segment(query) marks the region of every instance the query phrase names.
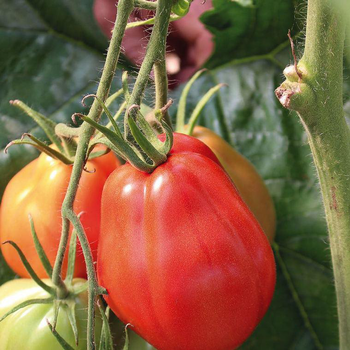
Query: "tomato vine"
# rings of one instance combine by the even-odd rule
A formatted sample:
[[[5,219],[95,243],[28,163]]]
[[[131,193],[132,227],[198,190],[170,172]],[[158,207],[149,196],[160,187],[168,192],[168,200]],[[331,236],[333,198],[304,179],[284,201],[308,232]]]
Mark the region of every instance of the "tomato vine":
[[[81,128],[74,164],[70,181],[62,208],[62,232],[60,244],[52,276],[53,283],[58,287],[62,285],[62,281],[60,277],[63,259],[66,249],[70,224],[72,224],[76,231],[83,250],[84,257],[86,262],[89,285],[88,290],[89,295],[87,349],[95,349],[94,334],[94,317],[96,296],[104,293],[103,288],[99,287],[96,277],[91,251],[83,228],[79,219],[73,209],[73,205],[77,190],[88,152],[90,139],[96,128],[88,123],[84,123]],[[156,90],[157,98],[156,105],[163,107],[167,98],[166,90],[167,82],[164,57],[165,53],[165,44],[171,10],[172,2],[167,0],[158,0],[152,33],[147,49],[146,56],[141,67],[132,92],[127,102],[125,125],[127,127],[128,114],[130,110],[132,118],[136,109],[129,109],[134,105],[139,105],[151,71],[155,64],[155,72]],[[134,7],[149,8],[150,2],[146,1],[138,1],[120,0],[117,5],[117,16],[100,83],[93,103],[87,118],[93,122],[98,122],[103,111],[103,104],[107,99],[118,61],[121,48],[121,43],[127,24],[128,19]]]
[[[90,139],[94,132],[94,128],[86,123],[82,127],[78,144],[70,181],[62,208],[62,233],[58,252],[53,271],[52,280],[55,286],[62,286],[61,270],[68,239],[70,222],[76,230],[83,252],[87,267],[89,300],[88,301],[88,318],[87,349],[95,349],[94,332],[95,328],[94,326],[95,302],[97,294],[104,293],[98,285],[93,262],[91,250],[79,218],[72,208],[77,191],[79,182],[85,163]],[[125,30],[129,16],[134,7],[133,2],[126,0],[120,0],[118,3],[118,12],[114,29],[108,51],[104,68],[96,95],[103,101],[107,100],[113,78],[117,65],[121,48],[121,43]],[[93,120],[99,120],[102,113],[102,107],[95,99],[89,112],[89,116]]]

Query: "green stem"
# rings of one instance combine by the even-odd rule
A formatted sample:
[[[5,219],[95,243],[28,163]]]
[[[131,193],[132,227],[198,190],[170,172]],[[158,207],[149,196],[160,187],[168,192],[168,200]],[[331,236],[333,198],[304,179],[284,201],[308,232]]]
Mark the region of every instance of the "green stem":
[[[287,80],[276,90],[276,94],[282,104],[286,107],[297,111],[307,133],[320,182],[329,233],[337,299],[339,323],[340,349],[350,349],[350,214],[350,133],[343,114],[343,55],[345,35],[345,20],[338,10],[334,9],[328,0],[309,0],[307,22],[305,50],[304,54],[298,65],[298,70],[303,74],[300,80],[292,68],[288,66]]]
[[[157,5],[157,2],[150,1],[144,0],[134,0],[135,4],[135,7],[150,10],[155,10]]]
[[[82,127],[81,131],[74,163],[70,180],[66,195],[62,207],[62,232],[61,239],[54,267],[52,280],[55,285],[59,285],[62,281],[61,274],[62,264],[67,245],[69,230],[69,222],[71,222],[77,231],[78,238],[82,247],[87,269],[89,288],[88,323],[87,330],[87,349],[95,349],[94,336],[94,313],[95,309],[94,304],[95,298],[99,291],[95,272],[93,262],[92,254],[84,231],[81,225],[78,217],[73,210],[73,206],[82,172],[85,165],[89,142],[94,132],[94,128],[85,122]],[[116,22],[113,30],[112,37],[108,51],[104,68],[96,94],[103,102],[107,99],[116,68],[119,57],[121,45],[128,19],[134,7],[133,1],[127,0],[119,0]],[[102,109],[96,98],[89,112],[89,118],[97,122],[102,115]]]
[[[165,46],[161,53],[158,61],[155,62],[154,66],[155,88],[156,94],[156,98],[155,109],[160,109],[165,106],[168,101],[168,81],[166,69],[165,50]],[[167,111],[164,116],[165,121],[171,126],[171,120]]]
[[[131,95],[129,101],[127,111],[133,104],[139,105],[141,104],[141,100],[149,78],[152,69],[155,62],[162,60],[163,50],[165,50],[166,44],[166,40],[172,4],[172,1],[168,0],[159,0],[157,3],[157,8],[155,18],[154,25],[147,48],[146,54],[137,78]],[[164,78],[160,79],[163,81],[162,85],[164,85]]]

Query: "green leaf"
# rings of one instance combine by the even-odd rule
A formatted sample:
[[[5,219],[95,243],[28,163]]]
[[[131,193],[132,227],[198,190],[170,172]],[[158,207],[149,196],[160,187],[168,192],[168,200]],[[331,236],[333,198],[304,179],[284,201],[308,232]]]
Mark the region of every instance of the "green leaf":
[[[22,251],[16,243],[12,241],[6,241],[1,244],[9,244],[14,248],[16,252],[19,256],[23,265],[30,276],[37,284],[39,286],[54,297],[55,295],[56,297],[56,289],[48,285],[42,280],[39,278],[35,272],[26,258]]]
[[[209,68],[214,68],[238,58],[243,58],[267,54],[286,40],[288,29],[293,29],[292,33],[299,29],[294,23],[294,8],[300,11],[299,1],[289,0],[282,0],[278,1],[274,0],[213,0],[213,9],[206,12],[200,18],[207,28],[214,35],[215,51],[205,65]],[[298,18],[303,16],[298,15]]]
[[[279,256],[276,255],[277,271],[277,282],[275,295],[268,313],[252,335],[241,349],[319,349],[321,344],[324,349],[338,349],[337,312],[327,233],[322,201],[306,135],[296,115],[281,107],[274,94],[274,89],[280,84],[282,77],[280,66],[289,63],[292,57],[287,50],[278,54],[279,65],[272,60],[252,59],[245,64],[238,60],[203,75],[193,86],[189,94],[186,115],[190,116],[196,104],[206,91],[218,83],[225,83],[229,86],[219,91],[220,109],[215,98],[211,100],[201,114],[200,123],[214,130],[228,140],[232,140],[238,151],[251,161],[265,181],[274,200],[278,218],[276,240]],[[179,90],[173,97],[178,98]],[[170,113],[176,115],[174,109]]]
[[[56,339],[64,350],[74,350],[68,343],[53,327],[50,323],[49,320],[45,320],[47,321],[47,324],[50,330]]]
[[[0,322],[4,320],[9,316],[19,310],[30,305],[39,304],[50,304],[53,302],[53,298],[49,297],[51,298],[41,299],[33,299],[27,300],[17,305],[13,308],[0,317]]]
[[[93,0],[78,1],[64,0],[27,0],[26,2],[36,11],[39,17],[46,27],[51,29],[60,35],[67,37],[70,40],[75,40],[81,44],[85,45],[90,48],[99,51],[103,51],[107,46],[107,40],[99,28],[93,16],[92,11]]]

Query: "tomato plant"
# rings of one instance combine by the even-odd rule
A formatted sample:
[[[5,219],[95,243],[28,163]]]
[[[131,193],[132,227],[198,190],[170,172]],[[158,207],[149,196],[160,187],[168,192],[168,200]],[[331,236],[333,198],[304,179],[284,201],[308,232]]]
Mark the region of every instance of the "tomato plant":
[[[9,350],[23,349],[38,350],[48,349],[53,350],[59,350],[63,349],[50,330],[47,321],[53,323],[55,308],[53,300],[51,303],[41,304],[33,304],[20,309],[6,317],[0,324],[0,349]],[[66,300],[67,304],[61,307],[58,316],[56,330],[64,339],[69,345],[75,349],[86,349],[87,304],[87,292],[85,291],[73,296]],[[44,299],[51,296],[31,279],[18,279],[7,282],[0,287],[0,318],[19,304],[31,299]],[[75,339],[73,330],[66,312],[69,304],[74,305],[78,335],[78,345],[75,344]],[[101,317],[96,317],[96,341],[99,342],[102,323]],[[86,284],[86,280],[80,279],[74,279],[72,283],[72,291],[81,288],[83,284]],[[50,280],[43,280],[47,283]]]
[[[275,265],[271,248],[257,221],[241,198],[226,173],[214,161],[199,153],[178,151],[170,154],[166,162],[160,165],[150,174],[137,170],[129,164],[124,165],[113,172],[106,182],[102,198],[101,230],[97,271],[100,284],[108,290],[106,300],[110,307],[123,322],[132,324],[134,330],[158,349],[232,349],[240,345],[252,332],[267,310],[273,294],[275,282]]]
[[[7,186],[2,201],[0,216],[0,241],[11,240],[18,244],[39,277],[47,277],[44,269],[36,252],[32,237],[28,217],[29,213],[34,221],[38,237],[52,265],[53,264],[59,244],[61,228],[61,207],[73,168],[43,153],[36,159],[30,163],[15,175]],[[87,170],[92,172],[83,172],[74,208],[78,213],[82,212],[81,221],[84,227],[94,255],[96,256],[99,232],[100,218],[100,205],[103,186],[108,176],[120,163],[112,152],[103,156],[90,160],[86,164]],[[1,247],[4,258],[9,265],[19,276],[25,277],[29,276],[26,270],[12,247],[5,245]],[[86,277],[85,264],[80,251],[78,250],[79,255],[75,267],[75,277]]]
[[[273,245],[278,265],[277,292],[270,312],[254,334],[243,347],[251,349],[324,348],[338,349],[339,345],[338,328],[340,324],[341,348],[350,348],[349,311],[349,250],[343,248],[349,245],[349,140],[344,114],[349,118],[349,60],[343,60],[343,51],[350,47],[344,44],[345,26],[341,16],[326,1],[308,0],[308,24],[305,32],[306,2],[292,0],[238,1],[214,0],[212,9],[199,18],[212,34],[215,49],[206,65],[211,71],[205,74],[200,84],[191,95],[191,102],[218,81],[229,85],[201,115],[202,123],[224,136],[234,135],[234,141],[241,153],[253,156],[257,169],[269,177],[269,188],[275,201],[278,217],[278,236]],[[2,149],[12,139],[26,132],[42,135],[33,129],[33,124],[24,120],[23,115],[8,105],[8,101],[17,98],[27,102],[54,120],[70,122],[69,118],[73,112],[88,113],[78,103],[77,96],[95,91],[95,82],[102,81],[96,93],[104,103],[109,95],[110,83],[116,66],[124,26],[119,20],[109,51],[110,55],[101,80],[100,69],[108,41],[101,36],[93,18],[92,1],[77,0],[68,4],[64,1],[26,1],[14,0],[0,3],[1,40],[4,48],[0,58],[3,84],[0,94],[1,125],[0,140]],[[165,33],[159,33],[154,26],[158,41],[147,47],[154,52],[142,65],[141,78],[130,80],[125,90],[130,90],[131,100],[126,101],[126,111],[134,104],[148,103],[143,97],[156,96],[149,104],[157,109],[165,105],[167,98],[161,68],[165,53]],[[201,1],[193,1],[189,14],[181,21],[173,23],[172,34],[185,33],[192,39],[179,41],[197,67],[204,58],[195,48],[207,49],[209,45],[198,39],[191,14],[194,7],[203,8]],[[22,147],[0,156],[1,176],[1,193],[10,178],[35,156],[27,147]],[[168,1],[109,0],[114,11],[117,2],[119,14],[130,15],[120,7],[124,3],[134,4],[133,12],[142,18],[129,17],[128,22],[145,19],[144,13],[152,17],[157,12],[143,7],[167,6]],[[127,57],[137,59],[138,66],[152,27],[148,26],[146,35],[140,26],[134,48],[130,50],[124,41]],[[82,150],[91,135],[86,127],[80,142],[73,179],[80,176],[86,156]],[[63,223],[74,222],[73,203],[78,181],[72,182],[66,196],[72,200],[63,209]],[[286,82],[277,90],[277,96],[283,105],[278,104],[273,91],[282,81],[282,71],[285,67]],[[148,80],[153,67],[155,79],[149,91],[143,81]],[[289,27],[297,52],[292,54],[287,34]],[[100,109],[93,107],[88,116],[98,122]],[[94,301],[96,281],[91,274],[90,295]],[[317,173],[311,159],[307,139],[315,156]],[[187,58],[181,57],[181,75],[186,69]],[[0,282],[10,278],[4,275],[0,261]],[[112,26],[107,30],[110,35],[114,19],[102,14]],[[287,111],[284,107],[298,111],[302,124],[293,112]],[[339,317],[337,321],[335,286],[337,290]],[[330,237],[328,241],[325,217],[329,223]],[[79,238],[83,245],[84,232],[80,229]],[[301,58],[304,47],[306,53],[300,63],[296,58]],[[321,190],[325,200],[323,206],[320,196]],[[340,7],[348,1],[338,1]],[[321,181],[321,188],[317,182],[317,174]],[[69,234],[62,232],[63,240]],[[122,61],[123,69],[128,63]],[[202,25],[198,31],[204,33]],[[294,59],[294,65],[287,67]]]

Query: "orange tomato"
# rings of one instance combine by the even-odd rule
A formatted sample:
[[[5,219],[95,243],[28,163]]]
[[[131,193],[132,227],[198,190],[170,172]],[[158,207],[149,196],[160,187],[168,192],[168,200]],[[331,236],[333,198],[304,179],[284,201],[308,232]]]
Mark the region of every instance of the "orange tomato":
[[[5,190],[2,201],[0,215],[0,242],[12,240],[20,247],[31,265],[40,278],[48,277],[36,252],[31,232],[28,214],[32,216],[37,235],[51,264],[53,265],[59,244],[61,232],[61,208],[71,175],[72,167],[50,157],[44,153],[17,173],[10,181]],[[110,173],[120,164],[114,154],[111,152],[100,157],[87,161],[86,166],[89,171],[97,170],[92,173],[83,171],[74,206],[75,213],[83,212],[81,220],[92,249],[92,253],[96,258],[98,240],[100,228],[100,209],[102,190],[105,182]],[[29,277],[16,251],[10,245],[6,244],[1,247],[4,258],[10,267],[21,277]],[[74,277],[86,277],[85,264],[81,249],[78,243]],[[67,260],[66,258],[63,267],[63,274],[65,274]]]

